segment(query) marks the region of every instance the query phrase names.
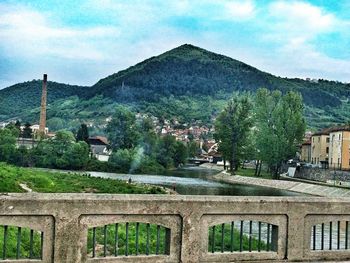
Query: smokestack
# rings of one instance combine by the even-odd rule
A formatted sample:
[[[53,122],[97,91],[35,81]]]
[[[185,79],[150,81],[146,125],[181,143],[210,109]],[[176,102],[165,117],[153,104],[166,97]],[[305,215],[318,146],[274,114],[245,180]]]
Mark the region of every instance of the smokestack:
[[[43,77],[42,93],[41,102],[40,122],[39,128],[39,132],[43,135],[45,134],[46,122],[46,114],[47,96],[47,74],[44,74]]]

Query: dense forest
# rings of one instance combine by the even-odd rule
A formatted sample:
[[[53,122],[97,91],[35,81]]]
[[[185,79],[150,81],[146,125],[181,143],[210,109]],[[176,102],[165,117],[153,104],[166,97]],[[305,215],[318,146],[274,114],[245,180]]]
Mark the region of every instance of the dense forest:
[[[226,100],[231,97],[233,93],[254,93],[262,87],[272,90],[278,89],[284,93],[288,91],[297,91],[302,94],[305,105],[305,116],[310,128],[319,128],[336,123],[342,123],[350,121],[350,85],[334,81],[323,80],[311,81],[277,77],[259,70],[237,60],[186,44],[155,57],[150,58],[127,69],[111,75],[99,81],[91,87],[74,86],[52,82],[48,82],[48,127],[53,130],[75,127],[82,121],[94,123],[95,131],[99,132],[105,123],[105,119],[111,115],[116,105],[121,104],[129,107],[135,111],[148,112],[156,116],[170,118],[175,115],[180,121],[189,122],[196,120],[209,121],[221,111]],[[39,114],[41,83],[40,79],[22,83],[0,90],[0,121],[11,119],[22,119],[22,121],[37,122]]]

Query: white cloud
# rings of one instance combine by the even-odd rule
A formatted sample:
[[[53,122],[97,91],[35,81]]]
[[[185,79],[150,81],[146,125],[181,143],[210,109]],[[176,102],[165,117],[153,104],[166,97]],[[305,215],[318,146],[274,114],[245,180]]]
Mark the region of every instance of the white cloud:
[[[280,35],[280,36],[274,34],[273,37],[278,40],[284,40],[290,42],[290,44],[301,43],[308,41],[320,34],[329,32],[335,29],[335,28],[338,23],[337,18],[332,14],[325,11],[321,8],[306,2],[296,1],[278,1],[273,3],[269,6],[270,26],[271,31]]]
[[[234,20],[247,19],[251,18],[255,15],[256,7],[254,2],[249,0],[242,1],[238,1],[234,0],[236,1],[227,1],[224,6],[225,12],[227,13],[227,17],[228,17]]]
[[[41,13],[19,6],[15,8],[11,6],[10,8],[2,5],[0,9],[0,36],[1,40],[0,45],[11,57],[28,57],[46,55],[58,56],[63,58],[96,60],[105,58],[105,55],[96,45],[95,41],[103,41],[110,36],[117,37],[120,33],[119,29],[114,27],[108,26],[84,28],[62,27],[55,26],[50,22],[50,18]]]

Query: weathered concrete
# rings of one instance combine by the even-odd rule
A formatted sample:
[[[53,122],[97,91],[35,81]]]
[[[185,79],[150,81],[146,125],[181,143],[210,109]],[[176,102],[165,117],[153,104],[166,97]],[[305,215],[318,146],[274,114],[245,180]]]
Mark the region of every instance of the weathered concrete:
[[[350,198],[292,197],[234,197],[200,196],[134,195],[55,194],[25,193],[27,194],[16,194],[0,195],[0,224],[27,227],[44,231],[44,257],[42,262],[190,262],[231,262],[236,261],[275,262],[343,260],[350,260],[350,250],[318,251],[311,251],[310,246],[311,227],[316,223],[350,219]],[[143,222],[162,225],[171,229],[170,255],[158,256],[139,256],[96,258],[87,258],[87,229],[96,226],[118,222]],[[277,252],[256,252],[208,253],[208,227],[233,220],[246,220],[263,221],[277,226],[276,231]],[[36,262],[23,260],[14,262]]]
[[[223,182],[235,184],[244,184],[261,186],[274,188],[291,191],[312,195],[318,196],[329,197],[350,197],[350,189],[333,187],[329,186],[313,184],[309,183],[295,181],[279,180],[261,179],[263,178],[250,177],[235,175],[233,176],[225,172],[223,172],[213,176],[213,179]]]

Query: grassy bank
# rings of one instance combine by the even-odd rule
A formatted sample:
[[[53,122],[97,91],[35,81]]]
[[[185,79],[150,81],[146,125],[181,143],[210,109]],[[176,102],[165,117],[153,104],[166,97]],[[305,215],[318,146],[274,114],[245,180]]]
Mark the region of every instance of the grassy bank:
[[[54,193],[106,193],[129,194],[166,194],[165,190],[160,187],[144,185],[130,184],[120,180],[98,178],[72,173],[63,173],[40,171],[32,169],[26,169],[10,165],[4,163],[0,163],[0,192],[26,192],[21,185],[25,185],[35,192]]]
[[[260,176],[255,176],[255,169],[249,168],[244,168],[246,169],[239,168],[235,173],[236,175],[252,177],[255,177],[267,179],[273,179],[271,174],[263,170],[261,170]]]
[[[40,171],[33,169],[26,169],[6,164],[7,163],[0,163],[0,192],[27,192],[23,188],[24,185],[36,192],[53,193],[107,193],[130,194],[166,194],[165,190],[160,187],[144,185],[130,184],[120,180],[98,178],[72,173],[63,173]],[[21,241],[19,248],[19,258],[40,258],[40,249],[41,245],[40,238],[40,232],[34,230],[34,236],[32,250],[32,254],[30,257],[30,230],[27,228],[22,228],[20,234],[18,232],[18,228],[13,226],[9,226],[6,231],[7,232],[6,247],[6,256],[3,255],[4,234],[4,226],[0,226],[0,258],[15,259],[17,254],[18,234]],[[155,235],[156,231],[152,230],[152,235]],[[100,232],[98,237],[100,240]]]

